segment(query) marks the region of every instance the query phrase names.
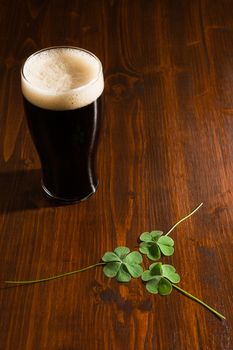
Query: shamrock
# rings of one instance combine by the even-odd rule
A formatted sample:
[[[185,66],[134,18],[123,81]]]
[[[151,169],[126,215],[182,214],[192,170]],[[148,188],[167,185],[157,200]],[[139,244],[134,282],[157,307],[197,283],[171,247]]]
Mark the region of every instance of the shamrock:
[[[149,259],[152,260],[156,260],[160,259],[161,255],[161,251],[164,256],[171,256],[174,252],[174,243],[173,239],[166,235],[161,235],[164,233],[161,231],[153,231],[151,232],[145,232],[140,235],[140,239],[142,242],[139,249],[141,253],[146,254]]]
[[[159,293],[161,295],[167,295],[171,293],[172,289],[173,283],[179,283],[180,279],[180,277],[176,272],[175,268],[171,265],[163,264],[159,262],[158,263],[154,263],[150,265],[149,270],[144,271],[141,277],[143,281],[147,282],[146,285],[146,289],[151,293],[155,294]]]
[[[30,284],[50,281],[59,278],[79,273],[93,268],[99,266],[104,266],[104,274],[108,277],[115,277],[120,282],[129,282],[132,277],[137,278],[141,276],[142,280],[146,282],[146,289],[151,293],[163,295],[167,295],[171,293],[173,287],[183,294],[200,304],[212,312],[221,319],[225,319],[225,317],[217,311],[204,302],[183,289],[174,284],[180,282],[180,277],[173,266],[163,264],[159,262],[151,264],[148,270],[143,272],[142,266],[140,265],[142,262],[142,257],[140,253],[136,251],[130,253],[129,247],[118,247],[112,252],[107,252],[102,256],[102,261],[77,270],[72,271],[49,277],[32,280],[17,280],[5,281],[6,283],[13,284]],[[139,249],[143,254],[147,254],[147,257],[153,260],[159,259],[161,255],[161,252],[166,256],[172,255],[174,251],[174,242],[168,235],[183,221],[195,213],[202,205],[202,202],[198,207],[185,217],[178,221],[164,236],[162,231],[143,232],[140,237],[142,242]]]
[[[120,282],[129,282],[131,279],[131,277],[136,278],[140,277],[143,271],[143,269],[141,265],[142,261],[142,256],[139,252],[135,251],[130,253],[130,249],[126,247],[118,247],[112,252],[107,252],[103,255],[102,260],[106,263],[103,269],[104,275],[111,278],[114,277]]]

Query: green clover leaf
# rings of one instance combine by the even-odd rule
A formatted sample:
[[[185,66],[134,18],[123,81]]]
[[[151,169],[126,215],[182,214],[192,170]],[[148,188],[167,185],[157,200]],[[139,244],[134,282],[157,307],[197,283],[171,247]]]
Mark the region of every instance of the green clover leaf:
[[[156,263],[154,263],[149,266],[149,270],[147,270],[143,272],[141,277],[144,282],[146,282],[146,287],[147,291],[153,294],[167,295],[171,293],[172,289],[172,285],[173,283],[177,283],[180,281],[180,277],[176,272],[175,268],[171,265],[164,264],[164,265],[160,262]]]
[[[142,261],[142,256],[139,252],[135,251],[134,252],[130,252],[129,248],[125,247],[118,247],[112,252],[107,252],[103,255],[102,260],[106,263],[103,269],[104,275],[111,278],[115,277],[120,282],[129,282],[133,276],[133,278],[137,278],[141,276],[143,272],[143,269],[141,265]]]
[[[176,273],[176,269],[171,265],[165,264],[162,265],[163,276],[169,280],[173,283],[179,283],[180,281],[180,276]]]
[[[161,253],[166,256],[171,256],[174,252],[174,243],[173,239],[168,236],[164,235],[162,231],[154,231],[150,232],[145,232],[140,235],[140,238],[141,242],[139,247],[139,251],[144,254],[146,254],[149,259],[152,260],[159,260],[161,256]]]
[[[130,281],[132,277],[137,278],[141,276],[142,280],[146,283],[146,288],[150,293],[164,295],[169,295],[174,287],[176,289],[181,293],[202,305],[221,319],[225,319],[225,316],[220,313],[198,298],[176,285],[180,281],[180,277],[173,266],[160,263],[160,262],[151,264],[149,270],[143,271],[141,264],[142,262],[142,257],[140,253],[136,251],[130,253],[129,247],[118,247],[112,252],[107,252],[102,256],[102,261],[76,270],[63,273],[53,276],[31,280],[13,280],[5,281],[5,283],[12,284],[22,284],[20,285],[45,282],[86,271],[99,266],[104,266],[104,273],[108,278],[116,277],[117,280],[121,282],[126,282]],[[140,239],[141,239],[140,250],[143,254],[147,254],[148,258],[155,260],[160,258],[161,253],[168,256],[173,254],[174,250],[174,242],[168,235],[183,221],[195,213],[202,205],[202,202],[196,209],[176,223],[165,235],[160,231],[145,232],[141,234]]]

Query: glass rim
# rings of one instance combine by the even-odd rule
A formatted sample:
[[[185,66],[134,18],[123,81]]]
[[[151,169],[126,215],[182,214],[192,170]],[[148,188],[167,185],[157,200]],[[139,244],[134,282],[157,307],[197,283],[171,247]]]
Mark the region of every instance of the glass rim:
[[[93,53],[86,49],[74,46],[64,45],[60,45],[56,46],[52,46],[41,49],[33,53],[25,59],[24,63],[22,64],[20,72],[21,72],[21,79],[25,81],[34,89],[36,89],[47,93],[59,95],[65,94],[70,92],[84,89],[90,86],[96,82],[103,73],[102,63],[101,62],[99,58]],[[52,50],[59,49],[63,49],[61,48],[67,49],[71,49],[80,51],[84,52],[94,58],[98,64],[99,68],[97,75],[92,79],[86,83],[80,86],[74,87],[75,88],[68,89],[59,93],[44,89],[35,85],[30,82],[25,75],[24,70],[26,63],[33,57],[42,52]]]

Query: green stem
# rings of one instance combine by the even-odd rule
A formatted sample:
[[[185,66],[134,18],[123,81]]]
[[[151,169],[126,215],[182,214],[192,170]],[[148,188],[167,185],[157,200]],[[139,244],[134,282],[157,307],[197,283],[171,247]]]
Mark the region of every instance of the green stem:
[[[93,268],[97,266],[103,265],[107,264],[105,262],[102,262],[91,265],[81,269],[69,272],[68,272],[54,276],[49,277],[41,279],[33,280],[27,280],[9,281],[5,281],[5,283],[12,284],[32,284],[36,283],[45,282],[56,279],[71,275],[88,270],[89,269]]]
[[[196,208],[189,214],[176,223],[166,234],[165,236],[169,235],[175,228],[176,227],[182,222],[194,214],[203,204],[202,202],[197,208]]]
[[[214,309],[196,297],[184,290],[176,285],[172,283],[172,286],[188,297],[202,305],[217,316],[222,319],[226,319],[225,316],[224,316]]]

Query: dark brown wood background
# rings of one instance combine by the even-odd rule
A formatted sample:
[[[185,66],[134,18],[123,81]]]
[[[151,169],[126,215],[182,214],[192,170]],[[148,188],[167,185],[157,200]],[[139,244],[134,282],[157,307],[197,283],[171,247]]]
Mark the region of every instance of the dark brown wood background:
[[[88,1],[48,0],[14,1],[0,0],[0,281],[0,350],[7,350],[143,350],[205,350],[232,350],[232,340],[233,192],[233,1],[229,0],[92,0]],[[27,128],[22,106],[20,87],[20,66],[27,56],[40,48],[63,44],[83,47],[92,51],[102,60],[105,74],[104,114],[97,166],[100,183],[97,194],[84,202],[71,206],[56,206],[45,198],[40,189],[40,165]],[[45,284],[6,288],[3,281],[9,279],[24,279],[49,276],[98,262],[105,251],[112,250],[118,245],[126,245],[134,249],[140,232],[156,229],[166,230],[201,202],[205,202],[202,209],[172,233],[176,245],[175,255],[165,260],[175,265],[182,278],[180,286],[206,301],[227,317],[227,321],[221,321],[197,304],[175,291],[168,297],[149,295],[138,279],[124,286],[105,277],[100,268]]]

